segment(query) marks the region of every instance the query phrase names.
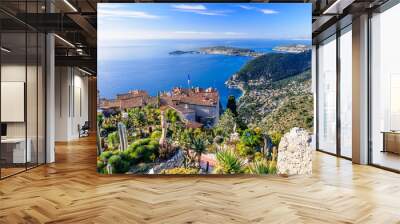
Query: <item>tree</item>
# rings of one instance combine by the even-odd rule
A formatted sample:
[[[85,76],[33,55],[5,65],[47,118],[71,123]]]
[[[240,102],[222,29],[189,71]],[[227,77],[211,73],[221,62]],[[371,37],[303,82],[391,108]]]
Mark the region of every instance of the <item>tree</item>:
[[[98,113],[97,116],[97,124],[101,127],[103,123],[104,119],[104,115],[102,113]]]
[[[156,125],[158,121],[159,115],[159,114],[156,109],[155,109],[151,106],[148,105],[144,107],[144,110],[145,116],[147,120],[148,125]]]
[[[178,121],[180,121],[180,118],[178,114],[175,110],[171,109],[167,109],[166,112],[166,117],[168,122],[172,124],[174,124]]]
[[[217,124],[214,129],[215,135],[220,135],[224,137],[229,137],[229,135],[233,133],[236,123],[234,116],[230,109],[227,109],[221,116]]]
[[[133,124],[134,128],[139,130],[140,137],[142,134],[142,129],[146,123],[146,117],[144,112],[139,108],[133,108],[135,109],[131,109],[128,113],[128,118],[131,119]]]
[[[190,129],[183,129],[179,134],[178,141],[180,146],[185,150],[188,155],[189,153],[189,149],[191,145],[191,140],[193,136],[192,131],[191,133]]]
[[[176,110],[171,109],[167,109],[165,112],[165,116],[168,124],[169,123],[170,124],[170,128],[172,131],[172,135],[178,131],[177,129],[179,125],[177,124],[180,123],[180,119],[179,115]]]
[[[195,137],[194,137],[192,141],[192,147],[196,154],[197,160],[198,160],[198,164],[199,168],[201,168],[201,164],[200,166],[201,161],[201,157],[204,152],[206,152],[206,138],[200,135]]]
[[[236,101],[235,96],[231,95],[228,97],[227,108],[228,109],[233,113],[236,118],[238,114],[237,109]]]

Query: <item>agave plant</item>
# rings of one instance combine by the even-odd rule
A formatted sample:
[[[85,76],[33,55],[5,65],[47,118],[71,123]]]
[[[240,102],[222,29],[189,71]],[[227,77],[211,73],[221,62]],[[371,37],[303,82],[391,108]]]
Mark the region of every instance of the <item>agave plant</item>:
[[[252,174],[269,174],[270,172],[270,165],[268,161],[264,159],[263,160],[255,161],[249,164],[247,168],[247,173]],[[271,160],[270,162],[272,162]]]
[[[244,162],[234,153],[229,150],[223,150],[225,151],[221,151],[216,154],[217,164],[215,169],[215,173],[220,174],[233,174],[242,173],[243,171]]]

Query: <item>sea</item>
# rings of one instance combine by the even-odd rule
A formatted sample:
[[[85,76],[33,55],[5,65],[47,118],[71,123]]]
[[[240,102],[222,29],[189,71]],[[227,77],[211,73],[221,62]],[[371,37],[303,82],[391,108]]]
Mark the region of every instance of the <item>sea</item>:
[[[158,92],[168,91],[175,87],[199,87],[206,88],[211,87],[215,88],[219,91],[221,104],[225,109],[228,96],[233,95],[238,99],[242,94],[240,90],[229,88],[225,85],[225,81],[242,68],[252,57],[217,55],[195,54],[169,55],[169,52],[180,50],[184,51],[197,50],[201,47],[224,46],[245,48],[252,49],[258,52],[271,52],[273,48],[280,45],[303,44],[311,45],[311,42],[307,40],[245,40],[241,39],[239,40],[135,40],[128,43],[117,43],[113,45],[104,45],[99,44],[98,51],[98,86],[100,97],[110,98],[115,98],[117,94],[137,89],[147,91],[151,96],[156,96]]]

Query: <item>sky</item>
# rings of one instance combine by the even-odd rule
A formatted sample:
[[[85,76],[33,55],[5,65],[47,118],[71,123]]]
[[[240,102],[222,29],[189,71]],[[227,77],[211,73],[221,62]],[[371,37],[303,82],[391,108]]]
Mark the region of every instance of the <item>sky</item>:
[[[297,39],[301,40],[306,39],[311,39],[311,4],[306,3],[189,3],[98,3],[98,37],[99,45],[110,43],[123,43],[140,39]]]

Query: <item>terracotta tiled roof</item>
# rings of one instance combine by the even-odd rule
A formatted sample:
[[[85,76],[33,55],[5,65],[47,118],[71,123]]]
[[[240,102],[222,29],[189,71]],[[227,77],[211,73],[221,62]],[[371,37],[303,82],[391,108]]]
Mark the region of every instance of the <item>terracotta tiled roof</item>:
[[[218,104],[219,100],[219,95],[217,91],[215,89],[211,88],[206,89],[196,88],[191,89],[179,88],[174,88],[171,92],[171,97],[170,95],[171,100],[175,102],[176,104],[183,103],[195,105],[210,106],[215,106]]]
[[[194,111],[181,105],[183,104],[198,105],[205,106],[217,106],[219,101],[219,95],[217,90],[212,88],[204,89],[198,87],[190,89],[177,87],[172,89],[170,93],[165,93],[160,96],[160,105],[168,105],[172,107],[178,111],[182,113],[190,113],[194,112]],[[100,108],[108,108],[115,107],[123,109],[129,108],[140,107],[144,106],[148,104],[152,104],[157,103],[157,97],[150,97],[146,91],[140,90],[132,90],[127,93],[117,94],[117,99],[110,100],[104,99],[100,100]]]
[[[121,104],[121,109],[132,108],[138,107],[142,107],[145,106],[145,99],[142,97],[132,97],[134,98],[123,99],[125,100],[120,100]]]

